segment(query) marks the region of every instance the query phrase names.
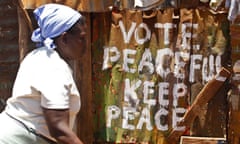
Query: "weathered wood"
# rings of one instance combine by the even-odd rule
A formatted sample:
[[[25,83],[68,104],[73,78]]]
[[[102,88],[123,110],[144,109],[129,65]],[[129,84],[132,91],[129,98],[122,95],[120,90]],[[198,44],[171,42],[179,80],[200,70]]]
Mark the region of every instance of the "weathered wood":
[[[216,77],[207,83],[197,96],[194,102],[189,109],[185,114],[182,121],[177,125],[180,126],[184,126],[189,127],[196,117],[201,111],[201,107],[202,107],[213,97],[214,97],[219,90],[227,79],[231,76],[231,74],[227,69],[223,68],[222,68],[218,75],[216,75]],[[175,144],[177,140],[178,141],[180,137],[184,132],[182,131],[175,131],[173,130],[170,134],[167,139],[168,139],[169,143],[172,143]]]
[[[237,18],[235,23],[231,25],[230,24],[231,42],[231,46],[232,48],[231,55],[233,70],[233,75],[231,79],[231,90],[229,94],[229,111],[228,130],[228,142],[231,144],[239,144],[240,142],[240,124],[239,126],[240,120],[240,88],[239,90],[240,82],[240,73],[238,64],[237,64],[240,59],[240,47],[239,49],[240,41],[240,33],[239,18]]]
[[[19,61],[22,61],[27,52],[29,41],[29,36],[28,38],[29,32],[28,25],[26,21],[27,20],[23,18],[26,17],[23,15],[25,15],[21,8],[19,6],[17,9],[18,14],[19,30]]]
[[[110,18],[111,20],[111,14],[110,12],[108,13],[95,13],[91,15],[91,17],[92,23],[91,21],[92,29],[91,45],[92,51],[92,82],[93,103],[92,107],[94,110],[93,114],[94,128],[94,143],[103,143],[101,144],[109,143],[105,138],[107,132],[105,128],[105,119],[106,115],[105,110],[105,106],[107,101],[105,96],[106,92],[104,88],[109,85],[107,80],[110,79],[104,72],[105,71],[101,71],[102,67],[102,62],[101,64],[103,53],[103,47],[107,42],[110,31],[111,23]]]
[[[4,109],[6,102],[7,99],[11,96],[11,92],[14,80],[15,79],[18,66],[19,56],[18,58],[19,53],[18,48],[18,29],[17,12],[16,5],[10,1],[2,0],[4,1],[0,1],[0,17],[1,21],[0,22],[0,112]]]
[[[88,40],[86,50],[84,55],[79,55],[80,59],[80,60],[76,62],[76,66],[74,72],[75,72],[75,76],[79,90],[80,90],[81,100],[81,109],[77,118],[77,133],[80,138],[84,143],[89,144],[93,142],[93,118],[92,114],[93,110],[92,111],[93,106],[92,101],[92,73],[91,58],[92,60],[91,53],[91,28],[89,25],[87,32],[88,35],[87,40]],[[85,17],[86,16],[87,22],[90,26],[91,19],[90,18],[90,14],[88,13],[84,13]]]
[[[225,138],[221,138],[205,137],[194,137],[186,136],[182,136],[181,139],[180,144],[196,144],[205,143],[214,144],[225,143],[226,141],[226,139]]]

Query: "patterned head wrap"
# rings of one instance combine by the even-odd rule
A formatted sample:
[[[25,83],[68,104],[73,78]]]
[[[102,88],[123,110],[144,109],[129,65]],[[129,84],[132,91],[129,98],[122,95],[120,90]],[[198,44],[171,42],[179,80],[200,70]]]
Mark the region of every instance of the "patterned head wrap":
[[[47,48],[52,49],[56,48],[56,46],[52,38],[54,38],[58,36],[69,29],[78,21],[81,16],[81,14],[73,9],[69,7],[59,4],[47,4],[41,6],[34,10],[34,15],[39,27],[33,31],[32,36],[31,38],[33,42],[37,42],[47,47]]]

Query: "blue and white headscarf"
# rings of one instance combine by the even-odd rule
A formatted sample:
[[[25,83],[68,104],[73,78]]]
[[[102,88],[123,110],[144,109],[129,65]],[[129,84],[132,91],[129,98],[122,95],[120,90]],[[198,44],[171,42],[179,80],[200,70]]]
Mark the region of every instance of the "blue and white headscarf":
[[[57,47],[54,43],[52,38],[54,38],[58,36],[69,29],[78,21],[81,16],[81,14],[73,9],[69,7],[59,4],[47,4],[41,6],[34,10],[34,15],[37,21],[39,27],[33,31],[31,39],[34,42],[40,43],[50,49],[53,49]]]

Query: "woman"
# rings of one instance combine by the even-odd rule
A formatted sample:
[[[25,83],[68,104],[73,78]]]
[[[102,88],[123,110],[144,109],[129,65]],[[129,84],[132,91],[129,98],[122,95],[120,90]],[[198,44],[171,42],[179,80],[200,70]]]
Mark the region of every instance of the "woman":
[[[78,58],[84,51],[86,43],[86,26],[84,18],[80,13],[66,6],[58,4],[46,4],[34,10],[34,15],[37,21],[39,27],[33,33],[31,39],[41,45],[41,46],[29,53],[21,63],[13,88],[12,97],[8,99],[6,109],[0,114],[0,144],[46,144],[50,143],[69,144],[83,144],[81,141],[72,130],[75,118],[80,108],[80,96],[72,76],[71,61]]]

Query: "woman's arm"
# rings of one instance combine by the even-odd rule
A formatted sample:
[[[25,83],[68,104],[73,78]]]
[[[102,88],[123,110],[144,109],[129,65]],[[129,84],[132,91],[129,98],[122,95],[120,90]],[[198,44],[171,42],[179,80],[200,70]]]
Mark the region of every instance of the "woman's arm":
[[[56,139],[59,144],[83,144],[83,143],[69,127],[69,110],[67,109],[59,110],[53,109],[49,109],[43,108],[43,111],[47,125],[51,135]]]

